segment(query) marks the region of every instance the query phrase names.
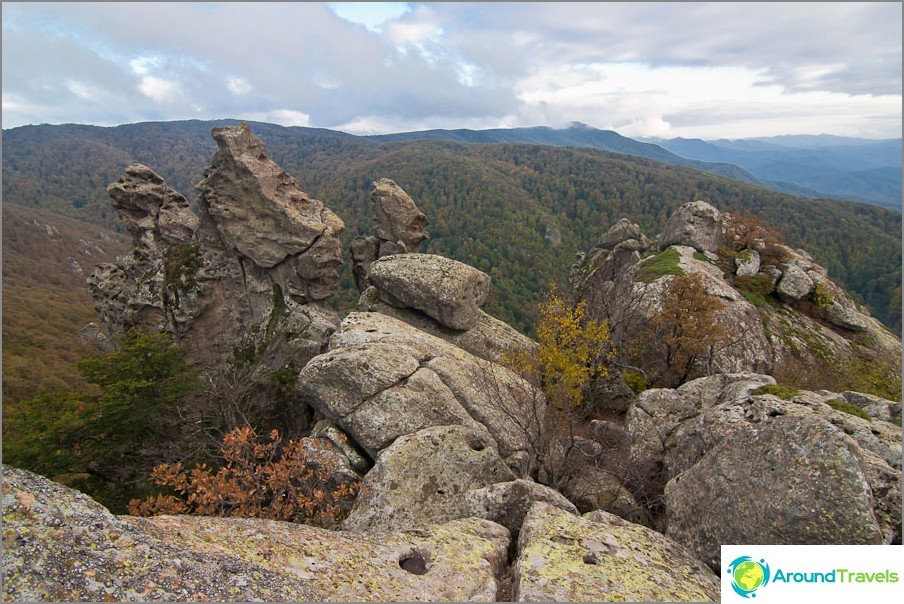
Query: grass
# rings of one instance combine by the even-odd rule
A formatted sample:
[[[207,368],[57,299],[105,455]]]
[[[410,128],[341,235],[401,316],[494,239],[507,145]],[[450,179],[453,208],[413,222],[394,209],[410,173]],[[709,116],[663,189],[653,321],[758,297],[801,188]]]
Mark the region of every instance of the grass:
[[[833,399],[825,402],[834,409],[870,421],[873,419],[869,414],[859,407],[850,403],[843,399]]]
[[[786,400],[790,400],[799,395],[799,391],[790,387],[779,385],[764,385],[752,391],[751,395],[773,395]]]

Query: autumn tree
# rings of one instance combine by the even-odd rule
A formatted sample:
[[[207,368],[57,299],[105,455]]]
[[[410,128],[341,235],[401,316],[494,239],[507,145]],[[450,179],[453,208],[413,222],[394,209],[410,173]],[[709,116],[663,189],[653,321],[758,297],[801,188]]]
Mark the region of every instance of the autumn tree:
[[[189,471],[180,463],[159,465],[153,471],[152,478],[157,485],[170,488],[175,494],[159,494],[142,500],[134,499],[129,503],[129,513],[144,516],[163,514],[189,514],[226,517],[250,517],[312,524],[334,528],[348,512],[362,486],[360,480],[340,474],[338,465],[327,457],[314,454],[315,438],[284,442],[275,429],[262,439],[250,426],[236,428],[224,437],[221,449],[223,465],[217,471],[201,463]]]
[[[727,341],[728,335],[724,328],[716,321],[716,314],[726,306],[724,302],[706,292],[702,277],[698,272],[670,277],[663,290],[659,309],[634,339],[631,346],[641,365],[652,368],[651,383],[666,387],[674,387],[686,381],[696,366],[702,362],[709,373],[711,359],[717,347]]]

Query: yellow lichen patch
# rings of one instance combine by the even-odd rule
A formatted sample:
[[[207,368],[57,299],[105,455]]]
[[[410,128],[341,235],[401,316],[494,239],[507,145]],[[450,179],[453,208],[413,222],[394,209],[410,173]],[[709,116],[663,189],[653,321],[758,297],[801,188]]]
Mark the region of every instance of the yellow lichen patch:
[[[651,530],[621,520],[598,511],[594,520],[569,514],[546,504],[538,503],[531,508],[522,529],[519,557],[515,569],[517,595],[523,600],[572,601],[706,601],[718,599],[720,587],[716,576],[685,549]]]

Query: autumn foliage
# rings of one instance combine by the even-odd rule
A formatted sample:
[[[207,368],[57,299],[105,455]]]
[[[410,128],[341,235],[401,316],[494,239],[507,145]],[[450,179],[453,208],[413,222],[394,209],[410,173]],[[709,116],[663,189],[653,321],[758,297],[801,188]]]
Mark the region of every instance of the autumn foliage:
[[[312,445],[319,439],[284,442],[275,429],[266,438],[260,438],[252,428],[246,426],[235,429],[224,437],[221,449],[224,465],[216,471],[204,464],[187,471],[181,464],[162,464],[156,467],[151,476],[156,485],[172,488],[176,495],[158,495],[142,500],[133,499],[129,504],[129,513],[142,516],[169,514],[188,514],[212,516],[261,518],[334,527],[349,510],[361,487],[360,481],[337,480],[337,467],[322,456],[316,455]]]

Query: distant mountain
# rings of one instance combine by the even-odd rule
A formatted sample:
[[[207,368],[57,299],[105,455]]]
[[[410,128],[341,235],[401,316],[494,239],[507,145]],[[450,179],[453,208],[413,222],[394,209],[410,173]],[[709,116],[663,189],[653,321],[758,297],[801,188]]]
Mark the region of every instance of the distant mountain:
[[[797,194],[812,197],[830,197],[865,202],[901,211],[902,197],[902,139],[873,140],[826,136],[784,136],[753,139],[707,141],[681,138],[656,141],[659,145],[681,156],[708,162],[720,162],[737,165],[754,175],[766,186],[777,183],[799,187]]]

